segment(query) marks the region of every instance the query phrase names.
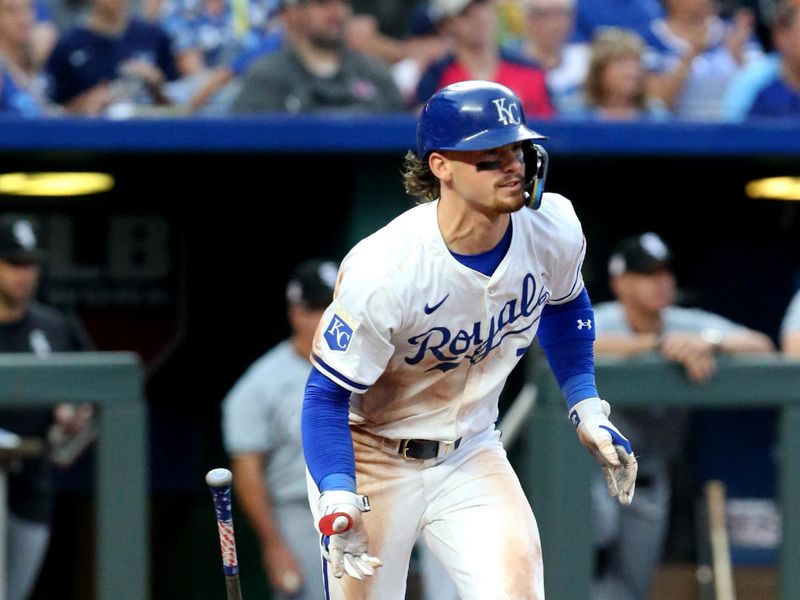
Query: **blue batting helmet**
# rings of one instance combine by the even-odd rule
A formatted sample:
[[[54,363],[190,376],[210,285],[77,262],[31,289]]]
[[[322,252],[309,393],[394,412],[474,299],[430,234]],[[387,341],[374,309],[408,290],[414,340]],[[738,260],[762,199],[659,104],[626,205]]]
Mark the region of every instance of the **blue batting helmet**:
[[[427,101],[420,114],[417,125],[417,154],[424,161],[431,151],[446,150],[484,150],[518,142],[530,142],[523,145],[526,163],[526,176],[527,204],[535,209],[540,205],[546,175],[548,158],[545,149],[531,141],[548,139],[527,126],[521,99],[510,89],[495,82],[475,80],[455,83],[440,89]]]

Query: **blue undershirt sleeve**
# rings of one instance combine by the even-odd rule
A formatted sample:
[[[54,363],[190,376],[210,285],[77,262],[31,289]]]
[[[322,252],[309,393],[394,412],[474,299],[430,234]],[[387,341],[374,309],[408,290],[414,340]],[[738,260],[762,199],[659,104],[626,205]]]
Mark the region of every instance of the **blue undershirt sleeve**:
[[[541,345],[569,408],[587,398],[598,396],[595,378],[593,345],[595,337],[594,316],[588,292],[584,289],[579,296],[569,302],[559,305],[546,305],[542,313],[538,336]]]
[[[348,416],[351,392],[330,380],[313,367],[306,384],[301,420],[302,438],[306,464],[313,479],[321,492],[332,490],[341,490],[356,491],[354,454]]]

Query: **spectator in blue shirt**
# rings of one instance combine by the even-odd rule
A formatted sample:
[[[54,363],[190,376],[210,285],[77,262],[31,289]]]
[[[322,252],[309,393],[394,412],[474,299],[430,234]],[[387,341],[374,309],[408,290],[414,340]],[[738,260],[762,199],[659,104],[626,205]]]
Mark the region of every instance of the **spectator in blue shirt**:
[[[779,66],[772,78],[768,80],[757,95],[748,113],[748,117],[791,118],[800,117],[800,5],[790,0],[783,0],[776,8],[775,19],[773,27],[773,41],[780,58]]]
[[[50,97],[71,113],[90,115],[112,115],[112,107],[123,107],[133,115],[137,106],[169,103],[163,91],[165,83],[177,79],[178,73],[169,39],[162,27],[133,17],[130,12],[129,0],[91,0],[91,11],[85,23],[64,34],[57,44],[47,64]],[[116,116],[131,116],[120,111]]]
[[[676,117],[693,120],[709,121],[722,120],[723,95],[730,81],[746,65],[763,57],[763,48],[754,34],[755,14],[747,9],[738,10],[731,19],[723,19],[712,0],[665,0],[666,18],[653,22],[650,35],[645,38],[649,46],[645,59],[652,76],[650,81],[651,89],[673,113]]]
[[[42,91],[43,81],[30,55],[35,28],[35,10],[32,0],[0,0],[0,115],[10,115],[27,118],[44,116],[52,111],[46,97]]]

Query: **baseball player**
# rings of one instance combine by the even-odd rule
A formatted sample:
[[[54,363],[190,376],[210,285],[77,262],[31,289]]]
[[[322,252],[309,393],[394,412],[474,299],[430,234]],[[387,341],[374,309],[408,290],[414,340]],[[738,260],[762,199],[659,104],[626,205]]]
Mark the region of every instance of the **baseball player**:
[[[548,155],[537,142],[545,138],[527,127],[519,98],[507,87],[487,81],[465,81],[442,88],[423,107],[417,126],[417,153],[407,154],[404,174],[406,191],[425,200],[355,246],[340,265],[333,303],[325,311],[312,346],[313,367],[305,389],[302,430],[312,512],[321,534],[328,599],[402,600],[411,550],[419,535],[451,575],[463,600],[496,598],[539,599],[544,597],[542,556],[536,520],[495,430],[499,395],[506,379],[537,334],[562,389],[580,439],[596,456],[606,474],[610,493],[627,505],[633,497],[637,463],[627,439],[608,421],[610,407],[598,397],[594,379],[592,308],[580,274],[586,245],[580,224],[568,199],[556,194],[542,194]]]
[[[665,360],[681,365],[688,379],[700,384],[714,376],[717,354],[731,355],[773,351],[773,344],[767,336],[714,313],[676,305],[677,291],[671,251],[661,237],[652,231],[625,237],[615,246],[608,263],[609,284],[616,300],[595,304],[596,355],[633,356],[652,353],[660,354]],[[689,410],[672,406],[649,406],[645,408],[628,408],[617,411],[615,419],[639,451],[637,504],[624,508],[603,494],[603,482],[597,476],[593,484],[595,540],[600,558],[593,587],[593,600],[644,600],[649,597],[652,580],[666,544],[673,489],[671,472],[683,449],[690,425]],[[715,410],[712,428],[718,428],[721,416]]]

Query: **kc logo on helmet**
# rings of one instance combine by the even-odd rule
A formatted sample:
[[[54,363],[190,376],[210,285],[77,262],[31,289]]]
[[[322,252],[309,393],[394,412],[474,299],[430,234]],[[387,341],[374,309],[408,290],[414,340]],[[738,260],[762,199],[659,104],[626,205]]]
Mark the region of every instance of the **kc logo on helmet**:
[[[505,106],[506,98],[498,98],[500,99],[491,100],[496,107],[498,114],[498,120],[505,125],[513,124],[518,126],[521,122],[520,110],[516,102],[510,103],[508,107]]]

